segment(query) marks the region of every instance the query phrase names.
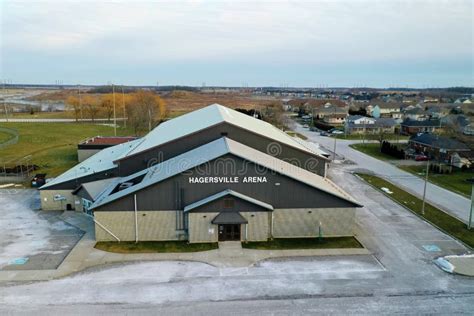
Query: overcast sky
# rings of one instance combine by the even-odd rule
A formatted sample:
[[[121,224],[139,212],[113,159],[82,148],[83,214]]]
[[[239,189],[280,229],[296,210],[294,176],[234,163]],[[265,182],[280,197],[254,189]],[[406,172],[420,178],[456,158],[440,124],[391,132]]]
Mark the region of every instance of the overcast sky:
[[[96,3],[83,1],[0,1],[1,19],[1,60],[0,77],[10,79],[14,82],[49,84],[61,79],[65,84],[155,84],[207,85],[248,86],[371,86],[375,87],[404,86],[412,87],[474,85],[473,78],[473,1],[416,1],[356,1],[264,1],[260,2],[186,1],[121,1]]]

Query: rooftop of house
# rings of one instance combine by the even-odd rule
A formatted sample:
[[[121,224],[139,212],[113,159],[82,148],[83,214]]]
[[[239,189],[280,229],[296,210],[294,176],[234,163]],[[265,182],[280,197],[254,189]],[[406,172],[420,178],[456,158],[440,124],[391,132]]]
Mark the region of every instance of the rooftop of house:
[[[413,127],[437,127],[441,126],[441,121],[438,119],[425,120],[421,121],[415,120],[405,119],[401,124],[402,126]]]
[[[377,106],[382,109],[400,109],[403,105],[402,103],[396,102],[386,102],[379,100],[373,100],[368,104],[374,107]]]
[[[95,136],[80,142],[79,145],[96,145],[100,146],[107,145],[113,146],[114,145],[120,144],[134,140],[135,140],[139,137],[129,136],[118,137],[116,136]]]
[[[411,137],[408,142],[413,142],[418,143],[429,146],[435,148],[444,149],[454,151],[452,150],[468,151],[470,150],[467,145],[454,139],[433,134],[429,133],[424,133],[419,135]]]

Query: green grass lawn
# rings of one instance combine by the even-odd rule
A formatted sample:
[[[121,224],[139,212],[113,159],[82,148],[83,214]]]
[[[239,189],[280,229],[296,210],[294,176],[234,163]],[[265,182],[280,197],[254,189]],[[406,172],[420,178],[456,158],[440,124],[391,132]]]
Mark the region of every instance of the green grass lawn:
[[[243,242],[241,247],[245,248],[263,250],[273,250],[296,249],[320,249],[343,248],[364,248],[354,237],[329,237],[327,238],[279,238],[267,241],[259,242]]]
[[[120,253],[168,253],[191,252],[196,252],[212,250],[218,248],[218,243],[189,243],[186,241],[145,241],[137,243],[131,242],[97,242],[94,248],[109,252]]]
[[[430,172],[428,176],[430,182],[445,188],[454,192],[462,194],[466,196],[470,197],[471,193],[471,184],[466,181],[468,179],[474,178],[474,171],[466,171],[456,170],[450,174],[438,174]],[[420,165],[415,166],[399,166],[399,168],[423,178],[425,177],[426,166]]]
[[[1,144],[14,138],[16,136],[14,135],[13,134],[2,131],[0,131],[0,144]]]
[[[405,191],[385,180],[372,175],[358,174],[358,175],[381,192],[410,210],[414,213],[443,230],[447,233],[460,240],[469,246],[474,248],[474,230],[469,231],[466,224],[435,207],[427,203],[425,206],[425,215],[421,214],[422,204],[422,200]],[[393,192],[391,195],[381,190],[382,186]]]
[[[381,152],[380,151],[380,144],[378,143],[356,143],[358,144],[353,144],[349,145],[350,147],[375,158],[378,159],[386,161],[389,160],[396,160],[398,159],[394,157]]]
[[[0,126],[17,130],[20,134],[18,143],[6,147],[0,150],[0,161],[15,161],[29,155],[33,156],[30,162],[41,167],[37,172],[47,173],[50,176],[56,176],[67,170],[77,163],[77,146],[78,142],[86,138],[97,135],[106,136],[110,136],[114,134],[113,127],[102,125],[74,123],[1,123]],[[130,129],[117,128],[117,134],[122,136],[134,134]]]

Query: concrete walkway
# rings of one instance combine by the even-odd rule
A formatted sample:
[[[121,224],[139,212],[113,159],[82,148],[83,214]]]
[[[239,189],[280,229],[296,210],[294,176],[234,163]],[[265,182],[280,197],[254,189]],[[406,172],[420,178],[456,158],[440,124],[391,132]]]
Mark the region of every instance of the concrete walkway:
[[[221,268],[239,268],[248,267],[258,262],[266,259],[286,257],[327,256],[348,255],[367,255],[371,253],[365,248],[343,249],[316,249],[294,250],[264,250],[242,249],[240,242],[228,242],[220,243],[219,249],[207,251],[190,253],[149,253],[125,254],[105,252],[94,248],[95,243],[94,226],[91,218],[81,213],[72,211],[62,214],[62,219],[86,232],[84,236],[56,270],[33,270],[11,271],[0,271],[0,282],[31,281],[48,280],[62,277],[96,266],[114,263],[140,261],[163,261],[174,260],[203,262]]]

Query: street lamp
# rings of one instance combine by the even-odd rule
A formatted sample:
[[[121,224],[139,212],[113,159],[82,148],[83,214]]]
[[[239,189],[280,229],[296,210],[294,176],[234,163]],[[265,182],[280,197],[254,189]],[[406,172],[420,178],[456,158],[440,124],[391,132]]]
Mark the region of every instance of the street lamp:
[[[468,223],[468,227],[469,231],[471,229],[473,225],[472,220],[473,220],[474,206],[474,178],[473,178],[465,180],[470,183],[471,183],[472,187],[471,192],[471,205],[469,217]]]

